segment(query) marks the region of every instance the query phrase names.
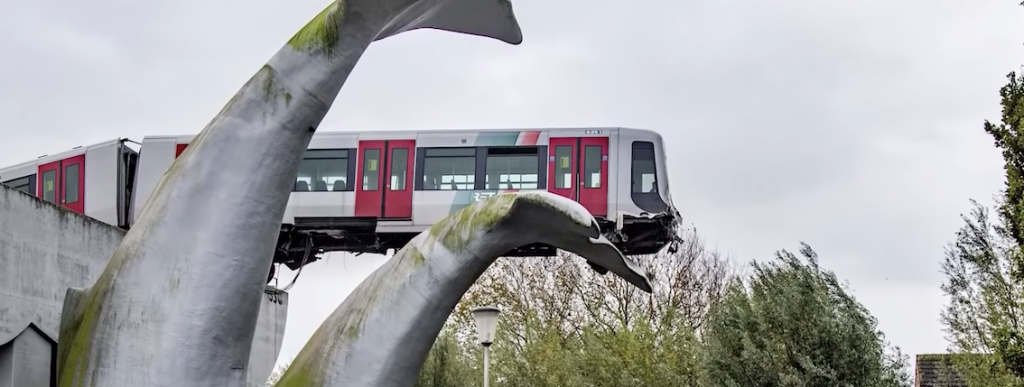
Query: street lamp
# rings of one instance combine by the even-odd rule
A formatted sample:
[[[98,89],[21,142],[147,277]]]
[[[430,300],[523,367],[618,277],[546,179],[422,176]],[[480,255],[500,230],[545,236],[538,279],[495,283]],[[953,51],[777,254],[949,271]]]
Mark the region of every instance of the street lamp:
[[[483,348],[484,360],[484,387],[488,387],[489,381],[488,369],[489,365],[489,347],[492,343],[495,335],[497,321],[500,311],[497,307],[485,306],[476,308],[472,310],[477,326],[478,339]]]

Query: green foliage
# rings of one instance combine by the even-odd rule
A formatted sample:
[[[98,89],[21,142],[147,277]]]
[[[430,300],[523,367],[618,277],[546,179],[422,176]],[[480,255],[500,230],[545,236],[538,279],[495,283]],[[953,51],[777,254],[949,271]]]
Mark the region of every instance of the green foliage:
[[[448,324],[442,331],[432,348],[422,368],[416,387],[474,387],[480,385],[481,379],[474,367],[475,362],[466,354],[457,337],[457,332]]]
[[[873,320],[859,304],[840,290],[835,276],[812,266],[758,266],[752,293],[744,290],[727,261],[713,251],[709,251],[692,231],[677,253],[643,257],[636,261],[651,274],[654,294],[647,294],[616,277],[596,274],[581,258],[565,255],[552,258],[504,258],[495,263],[473,287],[456,308],[444,333],[438,338],[421,373],[418,387],[482,386],[482,355],[469,309],[482,305],[497,305],[503,310],[491,355],[491,385],[505,387],[557,387],[682,386],[705,387],[728,386],[836,386],[881,387],[909,385],[905,357],[885,354]],[[812,373],[802,378],[786,364],[763,368],[789,341],[795,340],[791,355]],[[728,375],[730,368],[759,367],[758,379],[721,382],[710,376]],[[736,355],[723,349],[737,341],[760,345]],[[748,314],[730,315],[729,310],[748,310]],[[796,383],[770,383],[786,378]],[[727,321],[747,321],[737,326]]]
[[[996,356],[964,357],[956,361],[957,367],[972,386],[1000,385],[1005,386],[1023,385],[1019,376],[1010,379],[1010,375],[1020,375],[1022,342],[1020,337],[1021,325],[1024,320],[1024,289],[1012,273],[1019,271],[1021,249],[1006,226],[992,223],[986,208],[975,202],[970,216],[962,216],[965,225],[958,231],[956,241],[947,248],[942,270],[947,278],[941,289],[951,300],[940,316],[955,353],[992,354]]]
[[[463,357],[471,362],[476,385],[482,384],[482,359],[480,347],[475,341],[475,327],[469,309],[481,305],[497,305],[503,310],[495,342],[491,349],[491,384],[498,386],[545,387],[695,385],[697,344],[695,331],[705,322],[707,312],[723,291],[729,272],[726,261],[715,252],[706,250],[697,235],[689,235],[677,254],[640,257],[638,264],[653,275],[654,294],[647,294],[614,276],[597,274],[581,258],[567,255],[549,258],[503,258],[493,265],[477,282],[457,307],[450,320]],[[428,379],[441,372],[439,368],[425,366],[420,377]],[[445,352],[439,339],[432,350],[431,357]]]
[[[1024,134],[1021,129],[1024,124],[1024,76],[1018,76],[1013,71],[1007,75],[1008,81],[1000,90],[1002,109],[1002,123],[995,124],[985,121],[983,129],[993,137],[996,147],[1002,149],[1006,179],[1005,201],[1000,208],[1000,215],[1006,222],[1009,234],[1015,241],[1017,246],[1024,245]],[[1013,274],[1015,280],[1021,280],[1024,273],[1018,271]]]
[[[747,287],[740,280],[730,284],[725,300],[715,309],[703,342],[706,350],[704,357],[706,386],[725,387],[748,386],[829,386],[870,387],[909,386],[908,361],[896,348],[895,353],[887,353],[883,337],[870,313],[841,286],[834,274],[819,268],[816,255],[806,244],[800,250],[807,263],[784,250],[776,255],[777,259],[766,264],[753,263],[754,272]]]
[[[967,378],[971,386],[1006,385],[1023,385],[1024,375],[1024,288],[1024,257],[1021,250],[1024,245],[1024,124],[1024,77],[1012,72],[1007,75],[1008,82],[1000,90],[1002,110],[1001,122],[996,124],[986,121],[983,129],[992,136],[1004,159],[1006,189],[997,201],[998,218],[990,221],[987,209],[972,200],[974,208],[969,216],[961,216],[966,224],[958,231],[956,239],[946,250],[942,270],[947,278],[942,288],[950,300],[941,317],[954,352],[982,355],[971,357],[961,357],[956,361],[957,367]]]

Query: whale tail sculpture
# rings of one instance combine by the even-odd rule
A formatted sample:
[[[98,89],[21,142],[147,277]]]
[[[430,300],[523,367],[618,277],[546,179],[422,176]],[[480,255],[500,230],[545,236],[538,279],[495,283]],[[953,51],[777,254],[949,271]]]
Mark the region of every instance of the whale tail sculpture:
[[[381,30],[376,41],[402,32],[421,28],[441,30],[491,38],[515,45],[520,44],[523,39],[521,30],[515,17],[510,0],[450,0],[446,1],[419,2],[408,8],[396,17]]]
[[[566,198],[545,192],[528,192],[496,195],[471,205],[449,216],[416,237],[359,285],[315,333],[281,377],[276,387],[331,387],[352,386],[371,387],[412,386],[433,343],[447,318],[468,289],[498,257],[517,247],[532,243],[543,243],[583,256],[596,270],[609,271],[647,292],[652,290],[649,279],[634,262],[626,257],[600,233],[597,222],[582,205]]]
[[[155,188],[134,225],[116,249],[102,274],[90,288],[68,290],[59,335],[58,382],[61,387],[243,386],[265,280],[272,262],[275,243],[302,153],[365,49],[374,41],[422,27],[489,37],[513,44],[522,42],[521,32],[508,0],[336,0],[300,30],[253,76],[193,140],[188,148],[174,161]]]

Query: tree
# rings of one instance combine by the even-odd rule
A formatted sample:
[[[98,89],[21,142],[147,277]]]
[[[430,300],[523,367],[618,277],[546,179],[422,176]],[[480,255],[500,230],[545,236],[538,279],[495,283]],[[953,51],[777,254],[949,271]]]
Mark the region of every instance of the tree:
[[[909,386],[908,359],[898,348],[890,352],[870,313],[844,289],[834,274],[819,267],[816,253],[804,243],[800,252],[807,262],[784,250],[776,254],[776,259],[765,264],[752,262],[753,271],[748,284],[736,279],[732,282],[723,301],[714,308],[702,340],[703,346],[704,382],[707,387],[802,386],[848,386],[871,387]]]
[[[755,273],[745,282],[735,276],[735,270],[716,252],[707,250],[694,230],[686,230],[683,246],[674,254],[660,254],[636,259],[652,279],[654,293],[646,294],[612,276],[599,276],[580,258],[567,255],[549,258],[501,258],[478,280],[456,308],[444,333],[439,337],[421,374],[419,387],[479,385],[481,355],[470,310],[479,305],[497,305],[503,310],[491,359],[492,382],[503,387],[688,386],[692,387],[803,386],[909,387],[908,357],[887,347],[873,317],[840,285],[834,274],[819,269],[815,253],[806,245],[801,251],[810,262],[806,264],[785,250],[777,254],[777,261],[767,265],[754,264]]]
[[[457,337],[458,333],[451,324],[447,324],[438,337],[434,344],[425,361],[415,387],[467,387],[479,385],[482,378],[477,373],[471,358],[460,343]]]
[[[984,124],[984,130],[994,138],[996,147],[1002,150],[1006,175],[1006,184],[1005,199],[1000,207],[1000,215],[1005,221],[1008,233],[1018,246],[1024,245],[1024,135],[1022,131],[1024,123],[1024,74],[1017,76],[1014,72],[1010,72],[1007,76],[1009,82],[1000,89],[1002,112],[1002,122],[994,124],[986,120]],[[1019,272],[1013,273],[1015,280],[1020,281],[1024,273]]]
[[[717,253],[707,249],[693,229],[683,231],[683,242],[677,252],[634,258],[651,276],[654,294],[647,294],[611,275],[602,276],[593,271],[582,258],[566,254],[548,258],[503,258],[498,260],[471,289],[457,307],[450,320],[464,357],[475,365],[481,364],[479,345],[475,341],[475,329],[469,309],[481,305],[498,305],[503,310],[498,329],[498,337],[492,348],[492,376],[497,385],[512,387],[579,386],[692,386],[696,384],[698,346],[695,332],[706,323],[708,311],[722,295],[730,275],[729,263]],[[425,366],[420,378],[430,378],[442,372],[439,368]],[[436,343],[430,356],[439,356],[445,350]],[[482,375],[476,368],[473,375]]]
[[[997,202],[998,218],[991,222],[987,209],[972,200],[975,207],[970,216],[962,216],[966,224],[958,231],[956,241],[947,248],[942,269],[947,278],[941,289],[951,300],[940,316],[951,343],[951,350],[988,356],[962,357],[971,361],[958,361],[958,366],[966,373],[979,376],[969,378],[977,385],[993,383],[994,378],[1012,378],[1019,385],[1024,376],[1024,313],[1022,315],[1024,280],[1024,174],[1024,77],[1011,72],[1007,76],[1009,82],[1000,89],[1002,112],[1001,122],[996,124],[986,121],[983,129],[993,137],[1003,156],[1006,188]]]
[[[505,386],[639,386],[694,385],[697,371],[695,333],[705,324],[708,311],[722,295],[731,273],[728,261],[714,251],[708,250],[693,229],[683,230],[683,242],[675,253],[663,253],[634,259],[650,276],[654,290],[650,295],[613,276],[596,274],[581,258],[566,254],[552,258],[504,259],[495,264],[467,297],[466,307],[482,304],[498,304],[505,310],[501,327],[501,339],[495,342],[496,374],[505,378]]]
[[[974,209],[969,216],[961,216],[966,224],[958,231],[956,241],[947,248],[942,270],[947,278],[941,289],[951,299],[941,316],[953,352],[996,356],[958,357],[955,363],[958,372],[964,376],[972,387],[1024,385],[1020,379],[1022,362],[1021,355],[1021,329],[1024,322],[1024,290],[1014,274],[1019,270],[1021,249],[1006,223],[1011,223],[1004,212],[999,213],[1003,224],[991,222],[988,209],[973,201]]]

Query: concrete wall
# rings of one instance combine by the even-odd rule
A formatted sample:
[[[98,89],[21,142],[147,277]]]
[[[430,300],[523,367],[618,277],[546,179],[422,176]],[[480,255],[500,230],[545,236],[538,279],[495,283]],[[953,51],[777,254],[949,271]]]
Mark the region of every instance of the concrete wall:
[[[54,372],[54,353],[56,349],[56,343],[32,324],[13,340],[4,345],[0,346],[0,387],[43,386],[49,386]]]
[[[48,379],[41,385],[37,379],[14,379],[24,375],[28,378],[50,368],[37,353],[45,339],[60,342],[57,336],[64,296],[68,287],[88,287],[93,284],[124,235],[124,231],[91,218],[71,212],[0,184],[0,386],[45,387],[51,385]],[[250,387],[262,386],[272,371],[280,350],[287,314],[287,293],[264,295],[248,368]]]

